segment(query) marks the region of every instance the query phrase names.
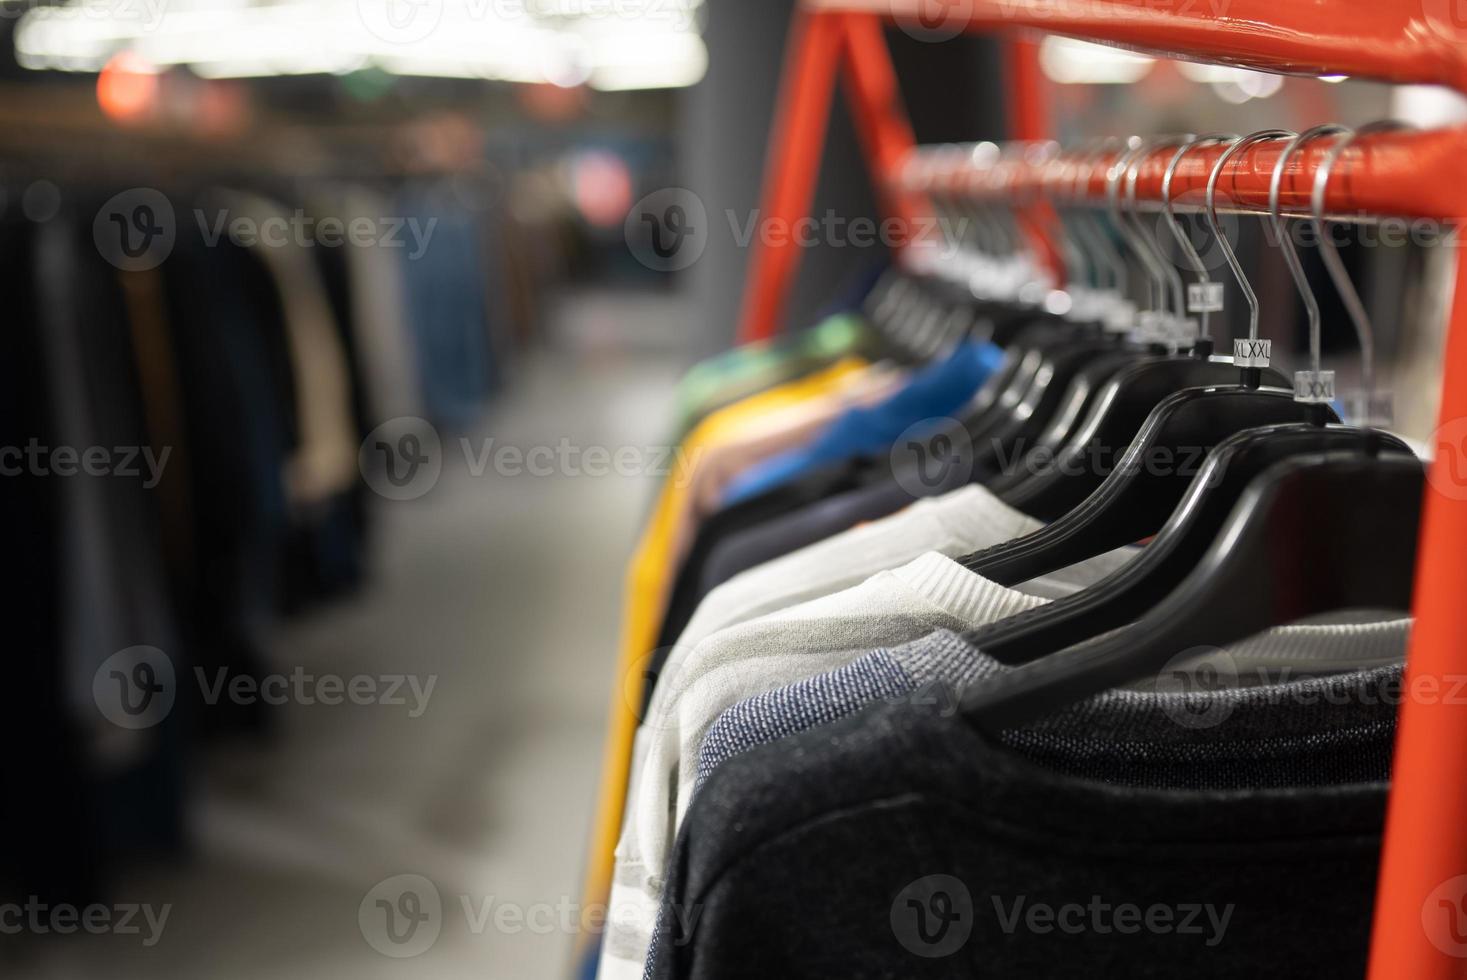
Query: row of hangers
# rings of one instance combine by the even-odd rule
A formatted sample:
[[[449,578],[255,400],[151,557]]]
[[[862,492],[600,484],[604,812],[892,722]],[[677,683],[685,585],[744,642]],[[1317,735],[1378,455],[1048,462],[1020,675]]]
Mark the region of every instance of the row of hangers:
[[[867,316],[893,348],[921,357],[976,335],[1004,347],[1003,363],[957,421],[963,432],[932,432],[915,458],[961,463],[1005,502],[1047,523],[1042,530],[961,558],[967,569],[1012,586],[1147,538],[1140,555],[1107,578],[1073,595],[977,630],[967,638],[1014,670],[965,694],[960,709],[974,724],[995,733],[1105,690],[1156,675],[1180,652],[1227,645],[1273,627],[1345,610],[1409,610],[1425,467],[1401,440],[1379,429],[1372,327],[1325,226],[1324,200],[1333,168],[1359,134],[1389,123],[1360,129],[1325,124],[1297,134],[1283,130],[1104,142],[1089,149],[1070,194],[1055,201],[1069,280],[1060,294],[1050,289],[1025,243],[1014,203],[977,199],[932,173],[941,167],[982,168],[1035,149],[983,146],[923,156],[910,174],[957,235],[944,259],[914,257],[920,275],[890,272],[867,298]],[[1246,148],[1269,140],[1283,143],[1272,174],[1268,215],[1309,319],[1310,366],[1290,380],[1270,366],[1270,344],[1258,337],[1259,302],[1217,218],[1216,185],[1227,162]],[[1311,213],[1325,265],[1355,326],[1362,350],[1363,424],[1344,424],[1334,409],[1334,373],[1320,367],[1320,312],[1277,203],[1285,167],[1299,149],[1317,138],[1335,141],[1312,178]],[[1208,313],[1220,311],[1222,294],[1177,218],[1170,188],[1178,163],[1197,147],[1227,145],[1209,175],[1202,213],[1249,306],[1249,332],[1230,358],[1214,355]],[[1170,151],[1162,187],[1162,219],[1197,281],[1188,285],[1140,219],[1135,183],[1141,160]],[[1105,165],[1109,229],[1077,191],[1101,164]],[[1127,250],[1147,276],[1144,309],[1130,301]],[[1125,447],[1109,470],[1086,463],[1096,447]],[[1153,460],[1177,461],[1203,454],[1200,468],[1150,465]]]

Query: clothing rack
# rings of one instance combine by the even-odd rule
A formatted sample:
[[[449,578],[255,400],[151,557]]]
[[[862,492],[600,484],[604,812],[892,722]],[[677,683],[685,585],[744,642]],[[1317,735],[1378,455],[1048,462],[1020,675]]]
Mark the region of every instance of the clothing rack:
[[[1331,0],[1315,4],[1281,4],[1274,0],[1231,0],[1222,6],[1186,0],[972,0],[960,5],[935,5],[929,0],[805,0],[794,16],[760,206],[767,217],[793,222],[809,216],[836,74],[843,71],[857,127],[884,213],[899,218],[917,213],[925,181],[913,177],[931,152],[916,148],[883,34],[888,18],[907,17],[972,32],[1046,32],[1167,56],[1286,74],[1348,76],[1399,84],[1437,84],[1467,93],[1467,29],[1452,20],[1448,4],[1382,4],[1372,0]],[[1441,405],[1422,523],[1413,613],[1415,618],[1403,691],[1436,691],[1436,696],[1402,699],[1370,955],[1369,979],[1445,980],[1462,975],[1464,962],[1436,945],[1426,925],[1438,910],[1450,915],[1467,900],[1467,744],[1467,700],[1449,695],[1467,657],[1467,563],[1467,481],[1453,470],[1467,437],[1467,252],[1459,249],[1444,361]],[[1382,132],[1362,136],[1337,168],[1328,188],[1326,211],[1350,220],[1388,216],[1438,219],[1460,230],[1467,217],[1467,189],[1460,180],[1467,153],[1467,127],[1423,132]],[[1052,161],[1006,160],[983,171],[963,169],[940,178],[1033,209],[1058,196],[1073,200],[1079,158],[1062,156]],[[775,333],[799,262],[797,243],[754,243],[741,313],[740,339],[755,341]],[[1281,145],[1259,143],[1228,160],[1219,178],[1219,212],[1266,213],[1270,179]],[[1034,44],[1026,39],[1008,43],[1010,136],[1031,141],[1049,135]],[[1285,170],[1279,205],[1285,214],[1308,214],[1309,189],[1329,147],[1315,144],[1294,155]],[[1175,171],[1172,198],[1200,190],[1224,146],[1192,149]],[[1135,198],[1141,207],[1160,207],[1162,174],[1175,147],[1140,159]],[[1082,198],[1104,200],[1106,156],[1078,187]]]

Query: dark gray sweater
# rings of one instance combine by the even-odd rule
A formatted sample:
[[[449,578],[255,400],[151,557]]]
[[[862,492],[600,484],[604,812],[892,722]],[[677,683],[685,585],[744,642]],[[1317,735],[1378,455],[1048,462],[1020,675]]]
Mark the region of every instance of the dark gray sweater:
[[[694,800],[678,840],[648,972],[656,978],[771,978],[960,977],[1004,978],[1347,977],[1363,975],[1386,791],[1385,779],[1303,788],[1178,790],[1115,785],[1056,773],[986,739],[936,701],[928,705],[880,704],[833,724],[755,749],[721,764]],[[1279,706],[1272,711],[1319,716],[1329,737],[1319,738],[1294,723],[1289,746],[1251,738],[1272,728],[1266,715],[1227,725],[1234,761],[1254,752],[1320,750],[1323,772],[1342,777],[1340,734],[1367,733],[1351,750],[1388,760],[1393,701],[1365,691],[1347,705]],[[1053,764],[1056,741],[1029,745]],[[1124,738],[1129,766],[1140,743]],[[1185,754],[1162,763],[1188,765]]]

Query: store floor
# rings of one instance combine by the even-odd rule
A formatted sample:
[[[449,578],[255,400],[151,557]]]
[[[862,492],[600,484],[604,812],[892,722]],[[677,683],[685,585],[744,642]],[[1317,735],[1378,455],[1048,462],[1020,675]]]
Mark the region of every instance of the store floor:
[[[602,727],[612,682],[623,565],[655,485],[654,477],[572,475],[576,465],[550,476],[512,475],[514,455],[493,456],[502,447],[650,447],[665,439],[671,388],[684,361],[686,319],[674,299],[599,294],[567,301],[548,349],[517,364],[512,383],[468,445],[445,437],[443,477],[430,493],[415,502],[379,502],[377,576],[363,595],[291,624],[275,644],[276,669],[342,677],[411,675],[430,696],[417,718],[411,686],[403,685],[401,705],[283,705],[273,743],[214,749],[197,789],[196,854],[183,866],[135,873],[119,884],[114,901],[170,908],[160,940],[146,948],[144,935],[54,938],[25,955],[18,977],[213,980],[539,978],[562,976],[567,967],[590,809],[599,767]],[[442,902],[441,933],[429,949],[409,958],[385,957],[370,945],[357,915],[373,886],[402,873],[431,880]],[[471,471],[491,438],[489,464],[480,477]]]

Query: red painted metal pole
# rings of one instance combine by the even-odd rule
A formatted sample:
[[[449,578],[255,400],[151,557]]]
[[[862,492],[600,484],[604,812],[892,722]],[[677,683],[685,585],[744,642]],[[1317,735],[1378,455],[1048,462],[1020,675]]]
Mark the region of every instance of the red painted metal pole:
[[[1003,41],[1009,138],[1014,140],[1033,141],[1054,138],[1045,79],[1039,61],[1040,43],[1027,38],[1011,37]],[[1056,283],[1064,282],[1063,253],[1056,240],[1056,215],[1049,203],[1041,200],[1028,205],[1018,211],[1020,224],[1039,258],[1040,264],[1053,275]]]
[[[839,62],[844,46],[844,25],[841,14],[815,13],[800,9],[794,14],[777,100],[776,116],[765,167],[760,219],[791,227],[811,212]],[[766,338],[778,331],[780,315],[800,261],[800,246],[789,234],[767,243],[758,236],[752,241],[737,338],[743,343]]]
[[[1445,356],[1441,407],[1421,533],[1413,626],[1400,714],[1370,957],[1369,980],[1445,980],[1467,976],[1467,937],[1462,934],[1462,917],[1467,910],[1467,702],[1459,693],[1467,673],[1467,566],[1463,558],[1467,533],[1467,327],[1467,250],[1458,246],[1456,283]]]
[[[846,55],[843,65],[848,101],[861,138],[882,213],[888,218],[904,222],[903,238],[911,232],[914,219],[924,208],[917,196],[902,189],[897,178],[901,169],[915,147],[915,140],[902,99],[881,20],[873,15],[847,14],[843,16]]]

